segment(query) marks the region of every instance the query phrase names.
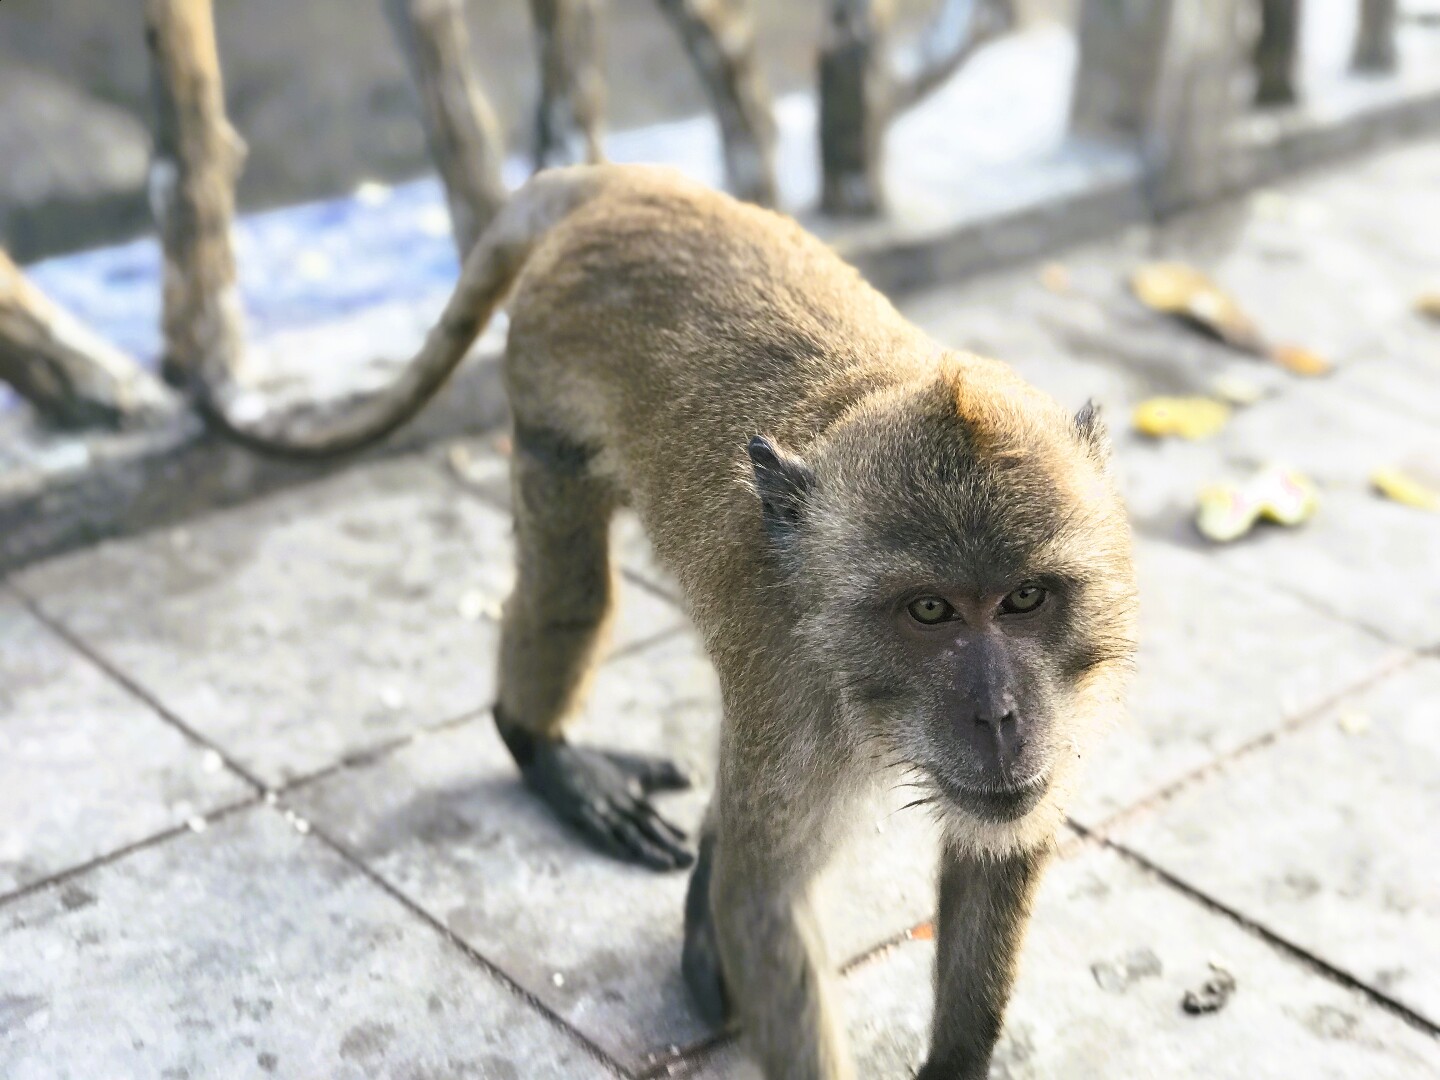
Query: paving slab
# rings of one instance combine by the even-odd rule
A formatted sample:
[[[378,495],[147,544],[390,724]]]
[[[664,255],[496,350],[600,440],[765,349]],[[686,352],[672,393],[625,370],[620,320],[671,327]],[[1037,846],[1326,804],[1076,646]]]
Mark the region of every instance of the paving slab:
[[[376,762],[305,785],[290,796],[303,814],[331,832],[368,865],[624,1064],[640,1067],[671,1045],[686,1045],[709,1033],[692,1009],[679,970],[685,873],[662,874],[618,863],[583,846],[518,783],[513,767],[490,726],[476,724],[432,735]],[[598,673],[590,709],[575,738],[630,749],[669,753],[698,765],[702,781],[694,791],[665,800],[664,810],[687,829],[697,828],[711,787],[719,711],[714,672],[691,638],[683,636],[616,661]],[[934,838],[920,812],[891,816],[888,803],[863,818],[854,844],[843,853],[822,886],[822,907],[836,959],[860,954],[928,917],[933,908]]]
[[[1440,425],[1440,321],[1414,313],[1404,316],[1383,327],[1373,343],[1359,355],[1370,362],[1358,363],[1341,370],[1332,382],[1341,395],[1355,395],[1429,425]]]
[[[1047,288],[1038,265],[912,298],[902,307],[941,341],[1003,357],[1023,375],[1073,408],[1091,395],[1102,403],[1115,446],[1115,468],[1134,523],[1139,531],[1206,554],[1219,567],[1284,587],[1339,615],[1382,631],[1401,644],[1426,646],[1440,641],[1440,596],[1427,583],[1440,580],[1440,518],[1384,501],[1369,489],[1373,469],[1406,460],[1440,460],[1440,330],[1407,310],[1423,281],[1418,270],[1377,283],[1377,291],[1359,295],[1349,277],[1336,295],[1279,274],[1255,274],[1245,287],[1259,314],[1271,298],[1309,310],[1316,333],[1307,339],[1304,311],[1295,316],[1293,340],[1326,350],[1322,321],[1338,310],[1340,327],[1328,344],[1341,366],[1329,378],[1306,380],[1235,353],[1140,307],[1127,293],[1126,278],[1133,266],[1157,253],[1141,238],[1079,248],[1061,255],[1044,275],[1065,287]],[[1261,526],[1252,537],[1228,547],[1211,547],[1192,526],[1197,492],[1208,482],[1242,478],[1259,465],[1278,458],[1307,471],[1321,486],[1325,504],[1316,520],[1297,532]],[[1208,394],[1220,374],[1244,377],[1267,395],[1258,405],[1237,411],[1220,436],[1200,442],[1149,439],[1130,428],[1130,409],[1143,398],[1160,394]],[[1282,202],[1289,242],[1304,243],[1304,199]],[[1407,598],[1377,618],[1372,596],[1398,588]],[[1410,249],[1403,237],[1408,219],[1399,215],[1384,218],[1392,244]],[[1259,196],[1239,212],[1265,220],[1267,202]],[[1357,249],[1375,238],[1362,230],[1336,241]],[[1205,214],[1190,223],[1190,236],[1203,233]],[[1268,240],[1248,240],[1255,261]],[[1417,158],[1424,170],[1433,171],[1432,151]],[[1348,192],[1344,180],[1326,181]]]
[[[0,897],[179,825],[193,817],[245,799],[252,793],[248,785],[79,654],[0,588]]]
[[[1432,199],[1437,160],[1432,148],[1421,146],[1379,155],[1363,169],[1338,168],[1277,188],[1263,188],[1240,200],[1182,217],[1156,235],[1157,254],[1198,264],[1238,300],[1269,341],[1303,345],[1336,362],[1346,362],[1366,347],[1379,328],[1404,316],[1416,292],[1434,269],[1434,245],[1440,242],[1440,231],[1426,205]],[[1375,170],[1386,177],[1384,199],[1375,198]]]
[[[175,839],[0,908],[0,1074],[11,1080],[93,1080],[98,1077],[386,1077],[583,1078],[614,1076],[587,1049],[312,835],[301,837],[279,813],[260,805]]]
[[[417,457],[376,463],[172,530],[105,544],[31,568],[15,581],[51,616],[269,785],[275,786],[424,728],[491,705],[500,607],[512,581],[511,524],[505,515],[456,487],[431,461]],[[649,590],[624,587],[614,648],[621,649],[683,625],[682,613]]]
[[[1440,818],[1440,661],[1422,660],[1332,709],[1280,743],[1249,756],[1118,831],[1116,839],[1202,891],[1440,1025],[1440,867],[1430,824]]]
[[[1320,487],[1321,507],[1315,518],[1299,529],[1264,527],[1237,543],[1209,549],[1209,556],[1218,566],[1275,584],[1398,643],[1421,648],[1440,643],[1440,515],[1393,503],[1377,494],[1368,482],[1372,470],[1417,456],[1433,459],[1440,453],[1440,427],[1382,407],[1361,396],[1319,383],[1292,389],[1284,398],[1258,405],[1236,416],[1222,438],[1232,461],[1285,460],[1310,475]],[[1151,519],[1149,530],[1194,547],[1202,544],[1187,515],[1184,519]]]
[[[1377,1077],[1398,1080],[1433,1076],[1440,1067],[1440,1044],[1369,1001],[1266,946],[1260,939],[1162,884],[1112,852],[1092,849],[1053,868],[1042,887],[1015,992],[990,1073],[992,1080],[1108,1080],[1115,1077],[1240,1077],[1265,1079]],[[925,1051],[929,1028],[934,941],[911,940],[892,949],[849,974],[844,995],[858,1076],[880,1080],[911,1078]],[[754,1080],[760,1075],[731,1042],[696,1062],[677,1065],[672,1075],[719,1080]],[[1234,975],[1238,988],[1223,1010],[1194,1017],[1181,1008],[1182,997],[1212,975],[1211,961],[1220,962]]]
[[[1071,815],[1091,828],[1202,767],[1399,662],[1407,654],[1372,633],[1315,610],[1312,605],[1267,584],[1238,579],[1215,565],[1205,554],[1142,538],[1136,547],[1140,584],[1140,648],[1127,721],[1108,734],[1089,756],[1087,775]]]

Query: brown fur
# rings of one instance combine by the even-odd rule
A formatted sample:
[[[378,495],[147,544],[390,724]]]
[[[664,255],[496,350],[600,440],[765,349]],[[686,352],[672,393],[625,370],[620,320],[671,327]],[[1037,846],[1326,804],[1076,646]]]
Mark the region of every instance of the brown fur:
[[[461,356],[515,275],[504,373],[518,437],[514,473],[520,576],[505,610],[498,717],[527,736],[517,758],[563,737],[597,656],[612,602],[607,532],[611,511],[628,503],[639,515],[661,561],[675,573],[721,680],[725,715],[716,792],[688,913],[686,970],[703,1001],[705,979],[720,980],[768,1077],[831,1079],[852,1076],[810,896],[813,880],[846,827],[846,809],[884,774],[879,758],[935,784],[934,810],[945,825],[935,1030],[927,1077],[982,1077],[1000,1024],[1035,883],[1091,735],[1118,713],[1133,642],[1133,582],[1127,525],[1106,466],[1104,437],[1090,413],[1073,418],[998,362],[938,348],[827,248],[788,219],[712,192],[661,169],[583,166],[542,174],[516,196],[468,259],[454,298],[404,386],[354,417],[304,433],[289,448],[313,454],[359,443],[413,412]],[[1044,775],[1035,803],[1009,819],[939,794],[949,780],[985,795],[989,785],[950,734],[969,705],[949,668],[891,613],[906,588],[947,588],[966,609],[987,612],[1010,590],[1039,574],[1065,583],[1061,596],[1029,621],[985,623],[973,646],[1000,650],[994,694],[1034,694],[1023,751]],[[757,434],[774,440],[771,451],[746,447]]]

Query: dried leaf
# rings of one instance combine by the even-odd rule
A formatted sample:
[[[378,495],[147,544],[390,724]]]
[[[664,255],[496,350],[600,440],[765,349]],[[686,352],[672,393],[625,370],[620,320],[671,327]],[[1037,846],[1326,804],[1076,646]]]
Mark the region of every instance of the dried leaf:
[[[1247,406],[1255,404],[1265,396],[1265,388],[1258,383],[1237,374],[1227,373],[1216,377],[1211,384],[1211,388],[1217,398],[1233,406]]]
[[[1404,505],[1424,510],[1440,511],[1440,490],[1398,468],[1387,467],[1375,470],[1371,475],[1371,482],[1383,495]]]
[[[1070,272],[1064,264],[1057,262],[1048,262],[1041,267],[1038,276],[1041,283],[1049,291],[1062,294],[1070,291],[1072,284]]]
[[[1279,365],[1296,374],[1312,377],[1327,374],[1333,369],[1333,364],[1312,350],[1300,346],[1290,345],[1279,345],[1270,349],[1269,357]]]
[[[1252,352],[1262,351],[1260,336],[1254,323],[1235,300],[1200,270],[1182,263],[1158,262],[1143,265],[1133,272],[1130,281],[1132,292],[1144,304],[1154,310],[1183,319],[1233,347]]]
[[[932,923],[928,922],[919,925],[911,929],[909,936],[914,940],[932,940],[934,937],[934,928]]]
[[[1284,465],[1271,464],[1262,468],[1247,480],[1239,484],[1227,483],[1209,485],[1199,493],[1196,525],[1202,535],[1215,542],[1230,542],[1246,534],[1262,519],[1289,526],[1301,524],[1312,516],[1318,508],[1318,493],[1313,483],[1301,473]]]
[[[1338,725],[1345,734],[1354,736],[1363,735],[1370,729],[1371,723],[1370,717],[1366,714],[1357,710],[1347,710],[1338,717]]]
[[[1192,440],[1207,438],[1219,432],[1224,426],[1230,416],[1230,408],[1223,403],[1205,397],[1158,397],[1145,400],[1137,405],[1132,417],[1135,428],[1144,434],[1154,437],[1177,436]]]

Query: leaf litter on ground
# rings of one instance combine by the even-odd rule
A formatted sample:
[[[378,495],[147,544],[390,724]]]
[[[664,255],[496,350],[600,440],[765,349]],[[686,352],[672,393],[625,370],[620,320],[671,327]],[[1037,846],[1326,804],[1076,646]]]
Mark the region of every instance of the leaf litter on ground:
[[[1264,358],[1295,374],[1312,377],[1329,373],[1334,365],[1313,350],[1302,346],[1267,342],[1255,321],[1232,295],[1199,269],[1181,262],[1162,261],[1143,264],[1131,273],[1130,289],[1141,303],[1152,310],[1168,315],[1240,351]]]

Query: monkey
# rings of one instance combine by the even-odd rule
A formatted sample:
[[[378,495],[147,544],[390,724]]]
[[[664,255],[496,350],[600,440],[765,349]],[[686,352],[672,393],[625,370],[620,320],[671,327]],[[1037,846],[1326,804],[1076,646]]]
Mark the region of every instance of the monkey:
[[[1034,897],[1088,747],[1121,713],[1135,649],[1136,588],[1130,535],[1103,423],[1092,404],[1073,415],[999,361],[936,345],[828,247],[789,218],[735,200],[659,167],[600,165],[541,171],[512,197],[467,256],[452,296],[414,361],[391,387],[338,413],[243,426],[209,401],[210,422],[258,451],[316,457],[357,449],[395,430],[433,395],[507,296],[510,322],[502,370],[513,424],[511,468],[518,572],[502,616],[498,696],[492,718],[526,782],[562,818],[600,849],[662,870],[692,865],[681,966],[700,1013],[715,1023],[735,1022],[769,1080],[841,1080],[855,1076],[813,898],[814,882],[870,792],[904,778],[941,827],[933,1018],[921,1080],[983,1078],[1001,1027]],[[571,744],[564,733],[582,706],[614,606],[608,523],[622,505],[636,511],[662,564],[672,572],[720,681],[722,721],[714,792],[697,845],[656,811],[650,796],[690,781],[676,763]]]

